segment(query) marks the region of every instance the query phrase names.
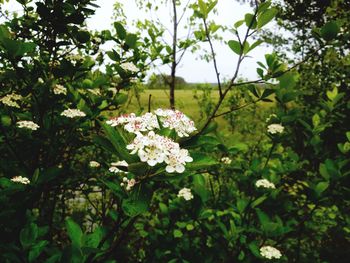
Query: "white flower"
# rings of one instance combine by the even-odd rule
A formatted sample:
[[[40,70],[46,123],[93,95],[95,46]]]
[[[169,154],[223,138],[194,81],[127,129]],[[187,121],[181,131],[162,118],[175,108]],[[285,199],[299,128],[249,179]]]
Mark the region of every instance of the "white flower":
[[[139,70],[134,64],[130,62],[125,62],[127,63],[122,63],[120,66],[123,70],[133,72],[138,72]]]
[[[89,164],[90,167],[95,168],[96,168],[100,167],[100,163],[96,161],[90,161]]]
[[[135,179],[131,179],[127,181],[127,183],[126,190],[129,191],[132,189],[132,188],[136,183]]]
[[[130,191],[135,184],[136,184],[136,180],[134,179],[130,179],[130,181],[127,177],[123,177],[123,179],[121,183],[120,182],[120,186],[124,187],[126,184],[126,191]]]
[[[67,94],[67,89],[63,86],[59,84],[56,84],[53,88],[53,93],[56,95],[62,94],[65,95]]]
[[[78,109],[66,109],[68,110],[64,110],[61,114],[61,116],[64,116],[70,118],[81,117],[85,117],[86,115],[86,114]]]
[[[35,123],[31,121],[19,121],[18,120],[17,125],[20,128],[24,128],[32,130],[37,130],[40,126]]]
[[[181,112],[177,110],[165,109],[157,109],[155,112],[156,115],[160,117],[160,120],[163,126],[163,127],[173,129],[175,130],[179,137],[188,137],[190,133],[191,133],[198,129],[196,129],[193,121],[189,119],[186,115]]]
[[[281,252],[277,249],[273,247],[269,246],[264,246],[260,248],[260,252],[261,256],[262,256],[268,259],[272,259],[274,258],[278,259],[282,257],[282,256]]]
[[[8,94],[0,99],[0,103],[1,102],[5,105],[9,106],[10,107],[20,108],[18,101],[22,99],[23,97],[20,95],[13,93],[12,94]]]
[[[261,179],[259,180],[255,183],[256,187],[261,188],[259,187],[268,188],[274,189],[276,188],[274,184],[271,182],[265,179]]]
[[[43,84],[44,82],[45,81],[41,78],[38,78],[38,83]]]
[[[268,133],[273,134],[282,133],[284,131],[284,127],[280,124],[270,124],[267,128]]]
[[[25,184],[29,184],[30,182],[30,180],[28,178],[20,176],[16,176],[12,178],[11,181],[18,183]]]
[[[154,131],[150,131],[147,135],[145,135],[138,133],[131,144],[127,145],[127,149],[131,151],[131,154],[137,154],[142,162],[147,162],[148,165],[153,166],[165,162],[167,165],[165,170],[169,173],[175,172],[180,173],[184,172],[186,162],[192,162],[193,160],[189,155],[187,150],[180,148],[179,144],[168,138],[154,133]]]
[[[178,193],[177,197],[178,195],[178,197],[182,197],[187,201],[191,200],[194,197],[192,193],[191,194],[191,189],[187,188],[182,188]]]
[[[122,167],[128,167],[128,163],[127,162],[123,160],[124,161],[120,161],[111,163],[111,167],[109,169],[110,172],[115,173],[128,173],[118,168],[117,166]]]
[[[228,164],[231,164],[232,160],[228,157],[222,157],[221,160],[222,163],[230,165]]]
[[[155,129],[159,129],[159,126],[158,121],[156,115],[155,115],[151,113],[147,113],[141,116],[137,116],[133,113],[130,114],[124,115],[123,115],[117,118],[112,119],[106,122],[107,124],[112,126],[113,127],[120,125],[124,125],[124,129],[131,133],[147,132],[148,131]]]
[[[184,149],[176,148],[169,152],[171,153],[166,157],[165,162],[167,163],[166,170],[168,173],[172,173],[176,171],[178,173],[183,173],[185,170],[185,166],[186,162],[192,162],[193,160],[188,154],[188,150]]]

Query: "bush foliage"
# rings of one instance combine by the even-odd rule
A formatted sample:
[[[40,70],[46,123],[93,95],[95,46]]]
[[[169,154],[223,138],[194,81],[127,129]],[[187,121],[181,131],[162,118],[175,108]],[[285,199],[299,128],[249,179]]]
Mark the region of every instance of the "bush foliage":
[[[231,28],[232,38],[226,43],[239,60],[230,81],[223,82],[219,77],[212,38],[225,29],[210,19],[218,1],[193,1],[189,7],[193,12],[192,22],[196,26],[193,39],[180,45],[210,44],[207,58],[213,62],[218,76],[217,86],[203,85],[201,96],[197,96],[201,119],[194,123],[180,112],[149,109],[149,113],[142,112],[118,118],[121,106],[128,101],[127,91],[138,89],[150,64],[158,58],[167,64],[173,53],[159,41],[163,33],[144,23],[139,32],[129,32],[125,21],[116,19],[113,30],[90,32],[86,26],[86,20],[99,7],[91,0],[50,0],[18,1],[23,8],[16,14],[8,14],[0,9],[4,21],[0,26],[0,152],[0,227],[0,262],[241,262],[347,262],[350,230],[348,177],[350,172],[349,81],[349,50],[345,43],[349,39],[347,14],[342,8],[343,1],[336,1],[327,11],[327,21],[313,31],[318,47],[315,51],[311,49],[302,61],[288,66],[279,53],[265,54],[265,60],[258,63],[258,80],[238,81],[241,62],[263,41],[250,38],[273,20],[279,9],[268,1],[257,1],[248,14]],[[225,116],[225,124],[231,127],[232,134],[223,133],[218,127],[216,119]],[[113,43],[113,49],[105,51],[101,46],[107,42]],[[211,92],[218,93],[217,101],[212,99]]]

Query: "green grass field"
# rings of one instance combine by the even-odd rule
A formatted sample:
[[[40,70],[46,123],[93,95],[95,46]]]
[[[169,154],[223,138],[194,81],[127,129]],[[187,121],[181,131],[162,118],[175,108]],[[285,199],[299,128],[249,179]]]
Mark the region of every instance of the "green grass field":
[[[134,92],[130,92],[128,101],[119,112],[124,113],[132,112],[139,113],[148,111],[149,97],[151,94],[151,110],[154,110],[158,108],[169,108],[169,94],[167,90],[150,90],[145,90],[139,93],[139,103]],[[244,136],[248,136],[250,135],[242,135],[242,130],[245,123],[260,121],[258,118],[264,115],[266,111],[270,111],[270,108],[274,106],[274,103],[259,102],[255,110],[247,111],[248,107],[239,111],[238,118],[236,118],[235,123],[237,127],[236,132],[233,132],[232,127],[224,117],[219,117],[215,119],[219,126],[220,131],[230,136],[235,135],[241,139]],[[183,112],[196,122],[197,127],[201,127],[207,118],[200,115],[200,106],[197,99],[195,99],[195,90],[177,90],[175,93],[176,108]],[[214,104],[218,101],[219,96],[217,91],[213,90],[211,94],[211,99]],[[203,93],[203,91],[197,91],[197,97],[200,97]],[[220,109],[221,112],[228,110],[227,106]],[[253,129],[251,136],[253,136],[255,131]]]

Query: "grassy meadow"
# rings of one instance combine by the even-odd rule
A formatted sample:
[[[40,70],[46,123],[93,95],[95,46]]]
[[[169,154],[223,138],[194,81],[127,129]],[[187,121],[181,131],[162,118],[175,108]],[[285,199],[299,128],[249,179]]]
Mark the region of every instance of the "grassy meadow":
[[[270,113],[274,103],[260,102],[255,105],[252,105],[235,112],[233,119],[231,119],[231,123],[223,117],[219,117],[215,119],[221,131],[230,136],[230,141],[234,140],[251,139],[258,133],[264,132],[262,127],[255,129],[251,129],[252,123],[264,123],[265,118]],[[132,112],[139,113],[148,111],[149,98],[151,94],[150,107],[152,111],[158,108],[169,108],[169,92],[164,89],[145,89],[136,93],[132,89],[129,93],[129,98],[127,102],[120,111],[120,113],[125,113]],[[204,108],[200,105],[200,101],[205,94],[203,90],[188,89],[184,90],[175,90],[175,96],[176,108],[183,112],[196,122],[197,127],[199,127],[206,121],[207,116],[200,110]],[[219,96],[217,90],[212,90],[209,97],[207,93],[207,98],[206,102],[210,101],[214,105],[218,102]],[[227,101],[221,107],[220,112],[228,111],[230,105]]]

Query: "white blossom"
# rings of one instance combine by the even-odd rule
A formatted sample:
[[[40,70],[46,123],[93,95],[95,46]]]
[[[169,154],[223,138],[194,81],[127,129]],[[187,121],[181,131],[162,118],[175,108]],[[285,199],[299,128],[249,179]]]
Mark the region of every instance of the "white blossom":
[[[273,134],[282,133],[284,131],[284,127],[280,124],[270,124],[267,128],[268,133]]]
[[[1,98],[0,101],[1,102],[5,105],[9,106],[10,107],[20,108],[18,101],[20,101],[23,97],[20,95],[13,93],[12,94],[8,94]]]
[[[127,149],[131,151],[131,154],[137,154],[142,162],[147,162],[148,165],[153,166],[164,162],[167,164],[166,171],[170,173],[175,172],[180,173],[184,172],[186,162],[192,162],[193,160],[189,155],[187,150],[180,148],[179,144],[168,138],[154,133],[154,131],[150,131],[147,135],[145,135],[138,133],[131,144],[127,145]]]
[[[133,63],[129,62],[124,62],[126,63],[122,63],[120,66],[123,70],[133,72],[138,72],[139,70]]]
[[[12,178],[11,181],[18,183],[25,184],[29,184],[30,182],[30,180],[26,177],[18,176],[16,176]]]
[[[264,246],[260,248],[260,252],[261,256],[262,256],[268,259],[274,259],[272,258],[278,259],[282,257],[282,256],[281,252],[277,249],[271,246]]]
[[[32,121],[19,121],[18,120],[17,125],[19,128],[23,128],[33,130],[37,130],[40,126],[35,123]]]
[[[165,109],[157,109],[155,112],[156,115],[159,116],[161,122],[163,126],[163,127],[173,129],[175,130],[179,137],[188,137],[190,133],[195,132],[193,131],[197,130],[195,126],[194,127],[194,122],[190,119],[183,113],[177,110]]]
[[[188,150],[184,149],[183,149],[178,148],[171,150],[169,155],[167,155],[165,161],[167,164],[166,168],[166,172],[171,173],[175,172],[179,173],[183,173],[185,170],[185,166],[186,162],[191,162],[194,160],[188,154]]]
[[[111,163],[111,167],[109,169],[110,172],[115,173],[128,173],[118,168],[118,166],[121,167],[128,167],[128,163],[124,160],[123,161],[113,162]]]
[[[222,163],[230,165],[228,164],[231,164],[232,160],[228,157],[222,157],[221,160]]]
[[[89,165],[91,168],[96,168],[100,167],[100,163],[96,161],[91,161],[90,160]]]
[[[256,181],[255,185],[257,186],[255,187],[261,188],[259,187],[268,188],[274,189],[276,188],[274,184],[266,179],[261,179],[257,181]]]
[[[81,117],[85,117],[86,115],[86,114],[78,109],[66,109],[68,110],[64,110],[61,114],[61,116],[64,116],[70,118]]]
[[[192,193],[191,194],[191,189],[187,188],[182,188],[178,193],[177,197],[178,195],[178,197],[182,197],[187,201],[191,200],[194,197]]]
[[[123,115],[117,118],[112,119],[106,122],[108,124],[112,126],[113,127],[120,125],[124,125],[124,129],[129,132],[132,133],[146,132],[155,129],[159,129],[159,126],[158,121],[156,115],[155,115],[151,113],[147,113],[141,116],[137,116],[133,113],[130,114],[124,115]]]
[[[38,83],[43,84],[44,82],[45,81],[41,78],[38,78],[37,82],[38,80]]]
[[[61,94],[66,95],[67,93],[67,89],[63,86],[59,84],[56,84],[53,88],[53,92],[55,95],[59,95]]]
[[[126,191],[130,191],[135,184],[136,184],[136,180],[134,179],[130,179],[130,181],[127,177],[123,177],[122,182],[121,181],[120,186],[125,187],[123,186],[127,186],[125,188]]]

